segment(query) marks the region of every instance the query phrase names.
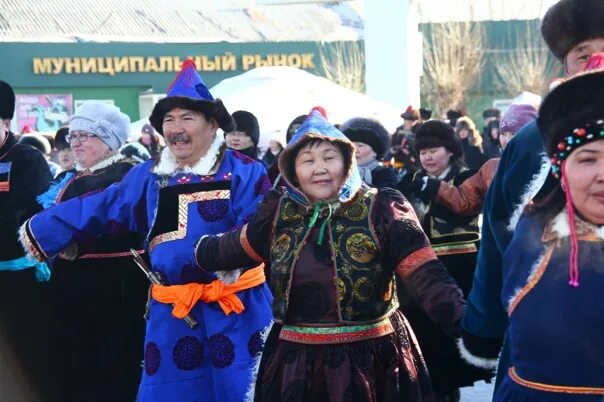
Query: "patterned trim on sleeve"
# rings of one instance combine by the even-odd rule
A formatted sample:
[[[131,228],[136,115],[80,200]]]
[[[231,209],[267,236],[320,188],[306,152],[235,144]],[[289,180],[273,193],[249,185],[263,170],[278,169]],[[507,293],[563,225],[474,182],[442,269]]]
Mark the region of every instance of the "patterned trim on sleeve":
[[[20,228],[19,232],[20,241],[27,255],[31,257],[40,262],[48,260],[49,257],[45,254],[38,244],[30,230],[30,223],[31,219],[28,219]]]
[[[437,260],[437,256],[431,246],[427,246],[419,249],[415,251],[403,259],[397,266],[396,270],[398,274],[402,277],[407,277],[417,270],[421,266],[425,264],[430,261]]]
[[[264,259],[255,251],[251,245],[247,236],[247,232],[248,224],[245,224],[241,230],[240,235],[240,242],[242,247],[248,256],[252,259],[258,262],[264,262]]]

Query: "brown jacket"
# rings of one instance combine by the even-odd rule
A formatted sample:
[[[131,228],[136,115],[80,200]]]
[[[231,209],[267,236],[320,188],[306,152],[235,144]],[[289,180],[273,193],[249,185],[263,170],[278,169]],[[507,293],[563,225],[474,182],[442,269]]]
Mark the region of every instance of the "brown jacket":
[[[456,187],[441,180],[437,196],[433,200],[454,212],[463,215],[470,216],[478,214],[482,210],[484,197],[497,169],[500,158],[491,158],[479,169],[480,170],[457,187]]]

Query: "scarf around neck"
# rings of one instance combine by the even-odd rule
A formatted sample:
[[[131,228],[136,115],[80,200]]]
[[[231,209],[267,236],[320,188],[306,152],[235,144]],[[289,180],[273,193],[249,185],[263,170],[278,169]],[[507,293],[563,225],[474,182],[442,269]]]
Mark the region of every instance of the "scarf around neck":
[[[375,159],[372,160],[367,162],[363,164],[359,164],[357,165],[359,170],[360,175],[362,179],[367,185],[372,186],[372,172],[375,168],[379,166],[379,162]]]

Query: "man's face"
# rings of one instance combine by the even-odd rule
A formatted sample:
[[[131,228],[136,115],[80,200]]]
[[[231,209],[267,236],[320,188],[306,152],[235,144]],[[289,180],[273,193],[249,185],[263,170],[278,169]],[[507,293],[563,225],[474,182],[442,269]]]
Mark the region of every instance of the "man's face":
[[[604,52],[604,38],[596,38],[584,41],[576,45],[566,56],[564,61],[566,73],[569,77],[583,71],[590,56],[595,53]]]
[[[168,147],[180,165],[187,165],[192,166],[204,156],[214,140],[218,126],[218,124],[215,119],[211,119],[207,120],[204,114],[200,112],[186,109],[174,108],[165,114],[163,121],[163,133]]]

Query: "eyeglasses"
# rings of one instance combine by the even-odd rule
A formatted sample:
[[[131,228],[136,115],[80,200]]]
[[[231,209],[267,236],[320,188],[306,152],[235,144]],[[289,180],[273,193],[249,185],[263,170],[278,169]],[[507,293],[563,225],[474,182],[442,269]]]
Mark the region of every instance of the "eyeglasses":
[[[77,139],[78,142],[82,143],[86,141],[91,137],[95,137],[95,135],[93,134],[83,132],[77,133],[75,132],[70,134],[65,137],[67,141],[67,142],[71,143],[73,142]]]
[[[229,136],[241,138],[249,136],[244,132],[240,131],[230,131],[232,132],[228,132],[225,134]]]

